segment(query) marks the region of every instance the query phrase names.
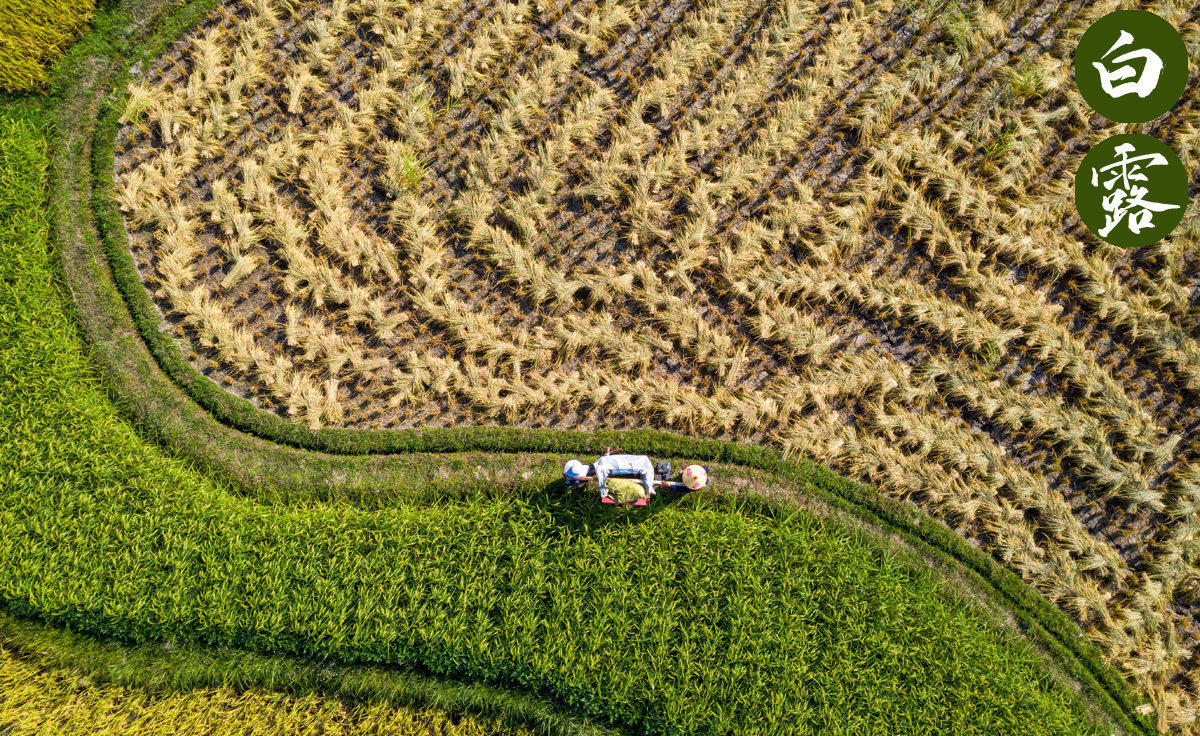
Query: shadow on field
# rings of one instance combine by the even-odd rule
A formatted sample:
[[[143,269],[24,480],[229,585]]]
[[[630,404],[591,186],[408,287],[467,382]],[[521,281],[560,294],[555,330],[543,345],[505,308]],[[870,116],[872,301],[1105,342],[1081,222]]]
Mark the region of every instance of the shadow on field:
[[[578,534],[584,534],[604,528],[630,526],[643,523],[682,501],[687,495],[664,489],[645,507],[623,505],[603,504],[594,485],[582,488],[569,488],[563,480],[559,479],[545,485],[540,494],[535,494],[526,500],[530,508],[548,514],[557,524]]]

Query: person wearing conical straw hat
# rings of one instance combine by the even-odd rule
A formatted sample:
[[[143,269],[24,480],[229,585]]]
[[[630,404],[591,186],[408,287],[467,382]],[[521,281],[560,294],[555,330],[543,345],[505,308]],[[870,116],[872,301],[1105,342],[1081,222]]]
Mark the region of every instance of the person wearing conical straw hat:
[[[656,485],[662,485],[678,492],[690,492],[706,487],[709,480],[707,466],[691,465],[684,469],[679,483],[670,481],[670,463],[664,461],[655,466],[647,456],[608,454],[588,466],[574,458],[565,464],[563,474],[568,486],[575,487],[594,479],[599,483],[602,502],[646,506],[650,497],[656,496]]]
[[[681,480],[683,484],[688,491],[693,491],[698,490],[704,487],[708,484],[708,467],[699,465],[690,465],[684,469],[681,475]]]
[[[589,466],[576,459],[569,460],[564,467],[564,477],[571,486],[587,480],[595,479],[598,483],[602,502],[608,503],[632,503],[636,505],[646,505],[649,498],[655,495],[655,468],[649,457],[643,455],[609,454],[599,458]],[[615,492],[615,499],[610,496],[610,490]]]

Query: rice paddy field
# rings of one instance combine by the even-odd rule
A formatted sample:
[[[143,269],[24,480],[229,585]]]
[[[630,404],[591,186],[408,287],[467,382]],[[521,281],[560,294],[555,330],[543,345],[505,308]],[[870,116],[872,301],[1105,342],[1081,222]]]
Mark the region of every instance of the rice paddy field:
[[[1195,71],[1200,6],[1169,2],[689,0],[201,0],[182,6],[153,0],[100,9],[95,30],[56,72],[52,96],[5,100],[0,133],[0,599],[17,632],[38,619],[123,648],[165,642],[363,668],[373,673],[357,691],[300,686],[184,677],[157,691],[63,659],[37,664],[39,634],[1,636],[0,720],[3,730],[160,733],[190,713],[232,733],[250,711],[322,732],[765,734],[769,733],[1200,733],[1200,525],[1200,269],[1194,205],[1167,241],[1127,251],[1093,237],[1074,214],[1072,176],[1090,146],[1115,133],[1152,133],[1195,169],[1199,144],[1194,83],[1166,116],[1143,125],[1111,124],[1080,99],[1071,76],[1073,46],[1091,22],[1120,7],[1158,12],[1182,33]],[[713,462],[714,488],[639,515],[605,508],[555,481],[563,460],[614,445],[675,460]],[[402,694],[381,684],[398,675],[427,678]]]
[[[694,497],[647,518],[589,504],[553,482],[560,469],[555,457],[491,458],[487,476],[463,472],[460,493],[366,508],[356,500],[280,503],[250,497],[142,440],[119,415],[85,358],[46,247],[47,215],[38,209],[45,175],[43,112],[19,108],[7,111],[2,130],[3,198],[0,383],[4,388],[0,526],[0,586],[7,610],[127,645],[89,643],[19,619],[0,618],[0,723],[18,733],[162,733],[191,728],[231,733],[250,723],[264,732],[427,733],[439,715],[342,702],[390,692],[375,680],[345,687],[339,663],[415,666],[444,678],[498,684],[561,704],[574,718],[541,719],[537,724],[550,733],[1103,733],[1104,715],[1080,700],[1045,656],[1017,637],[1014,623],[970,598],[955,596],[927,564],[851,526],[796,508],[783,512]],[[294,663],[272,664],[277,653],[300,654],[320,669],[307,678],[355,697],[328,701],[291,683]],[[725,482],[741,487],[783,483],[730,467]],[[162,665],[156,660],[178,645],[210,649]],[[450,733],[523,733],[505,724],[483,732],[462,721]],[[231,648],[269,655],[247,666],[228,658]]]

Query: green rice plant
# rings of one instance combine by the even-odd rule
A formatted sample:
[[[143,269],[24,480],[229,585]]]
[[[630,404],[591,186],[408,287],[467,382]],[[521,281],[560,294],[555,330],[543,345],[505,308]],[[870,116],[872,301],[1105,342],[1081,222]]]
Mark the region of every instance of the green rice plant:
[[[512,506],[472,503],[443,517],[396,515],[376,521],[381,544],[406,550],[405,557],[389,555],[385,567],[360,568],[376,585],[361,587],[355,603],[336,591],[356,584],[327,565],[289,573],[283,550],[263,558],[271,535],[252,535],[234,551],[259,559],[261,580],[286,580],[297,574],[314,574],[337,585],[302,588],[304,599],[317,595],[321,606],[288,604],[269,588],[257,588],[256,594],[283,605],[284,624],[317,646],[347,657],[378,658],[411,653],[436,670],[536,684],[551,667],[564,677],[554,689],[581,711],[598,716],[606,712],[629,723],[652,717],[658,729],[673,732],[745,722],[742,711],[752,709],[758,723],[815,717],[794,709],[802,702],[862,702],[900,712],[914,706],[884,705],[901,693],[898,681],[877,666],[849,675],[834,663],[852,660],[862,646],[881,656],[882,633],[891,631],[891,617],[883,614],[895,596],[933,589],[917,578],[892,572],[869,588],[889,596],[869,605],[881,607],[869,626],[852,613],[858,604],[843,593],[865,586],[869,568],[853,562],[854,538],[843,533],[824,538],[797,518],[770,535],[755,521],[722,522],[717,512],[700,509],[648,526],[614,528],[598,537],[583,536],[569,547],[545,546],[545,511],[563,513],[560,505],[527,514]],[[922,603],[904,602],[903,625],[910,634],[895,653],[908,661],[919,652],[936,653],[943,666],[922,671],[939,673],[962,647],[949,643],[965,636],[975,641],[965,608],[951,620]],[[282,643],[279,634],[239,632],[241,615],[218,603],[225,590],[194,589],[205,603],[208,636]],[[305,543],[315,559],[343,560],[345,543],[376,549],[364,531],[327,517],[338,544],[304,523]],[[722,700],[723,715],[690,708],[646,710],[644,690],[673,691],[672,701],[693,701],[748,677],[756,684]],[[1027,698],[1010,690],[1039,682],[1022,670],[1011,679],[997,677],[1009,666],[997,642],[986,646],[988,687],[1006,693],[1006,710],[1020,712]],[[741,674],[735,663],[745,659],[782,664],[797,656],[815,657],[812,671],[824,673],[787,684],[767,674]],[[657,578],[647,567],[682,545],[708,563],[674,566],[676,579],[699,586],[694,591],[637,583]],[[639,646],[623,652],[612,649],[613,635],[654,612],[674,622]],[[924,705],[926,689],[907,682],[902,700],[915,705],[914,722],[955,716]],[[781,552],[790,555],[791,584],[753,574],[758,564]],[[809,570],[828,569],[838,569],[837,588],[814,586],[816,597],[799,595]],[[1054,716],[1048,699],[1036,715],[1022,718],[1073,731],[1080,727]],[[502,594],[488,580],[511,569],[542,573],[514,579],[515,587]],[[940,698],[965,686],[961,675],[954,679],[937,678],[926,686]],[[675,651],[673,668],[655,671],[635,664]],[[781,623],[781,616],[797,623],[819,610],[827,623],[816,629]],[[615,561],[611,552],[629,545],[628,554],[641,560],[641,570]],[[469,560],[475,576],[456,584],[448,571]],[[257,518],[253,528],[264,530],[301,521]],[[786,692],[791,686],[806,697],[762,698],[761,694]],[[496,544],[507,550],[513,561],[497,568]],[[680,687],[703,672],[712,685]],[[978,710],[957,717],[964,727],[980,717]],[[822,649],[808,649],[799,637],[820,639]],[[681,602],[661,612],[664,594]],[[687,645],[680,627],[693,630],[694,644]],[[633,675],[628,681],[614,678],[616,671]],[[415,603],[396,608],[391,599]]]
[[[12,92],[32,91],[44,86],[50,80],[47,70],[78,36],[91,20],[94,9],[94,0],[6,0],[0,7],[0,89]]]
[[[384,154],[385,168],[381,180],[389,196],[395,198],[404,190],[415,194],[420,191],[426,175],[426,162],[419,158],[415,152],[402,142],[395,141],[388,144]]]

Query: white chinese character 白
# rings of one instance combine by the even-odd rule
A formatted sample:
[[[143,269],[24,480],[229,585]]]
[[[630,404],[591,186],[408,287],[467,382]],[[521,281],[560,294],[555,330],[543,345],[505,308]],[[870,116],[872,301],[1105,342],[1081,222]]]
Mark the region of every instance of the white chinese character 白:
[[[1102,89],[1111,97],[1118,98],[1131,93],[1135,93],[1142,99],[1151,94],[1157,86],[1163,67],[1163,61],[1156,53],[1148,49],[1140,49],[1127,52],[1113,59],[1112,64],[1118,64],[1140,58],[1146,60],[1140,76],[1133,65],[1125,64],[1109,71],[1102,62],[1093,62],[1093,66],[1099,71]],[[1134,38],[1129,32],[1122,30],[1118,39],[1101,58],[1106,58],[1117,49],[1134,42]],[[1112,83],[1128,79],[1136,75],[1137,79],[1116,85]]]

